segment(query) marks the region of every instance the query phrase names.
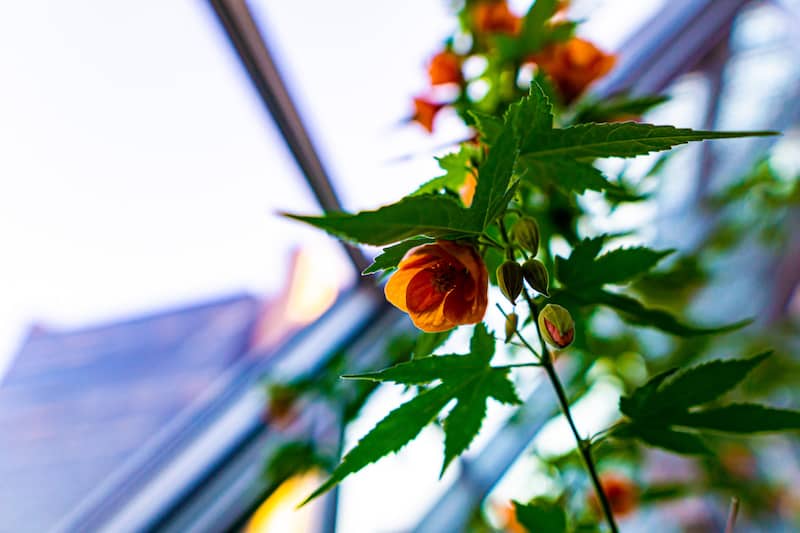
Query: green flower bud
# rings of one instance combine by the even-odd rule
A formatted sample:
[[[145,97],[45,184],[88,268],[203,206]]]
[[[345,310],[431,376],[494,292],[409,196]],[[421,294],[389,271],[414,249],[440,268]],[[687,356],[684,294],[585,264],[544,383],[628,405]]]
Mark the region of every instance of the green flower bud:
[[[530,287],[536,291],[544,295],[549,297],[549,277],[548,272],[544,264],[540,261],[536,259],[531,259],[522,264],[523,277]]]
[[[513,304],[523,288],[523,275],[521,266],[517,263],[511,260],[507,260],[497,268],[496,274],[499,287],[508,300]]]
[[[512,312],[506,316],[505,329],[505,343],[508,344],[515,335],[518,323],[518,315]]]
[[[540,312],[538,318],[538,326],[541,334],[545,341],[550,344],[559,348],[564,348],[570,345],[574,339],[574,322],[568,310],[561,306],[554,304],[548,304]]]
[[[515,241],[524,248],[534,254],[538,252],[540,237],[540,232],[538,224],[533,218],[527,217],[523,217],[516,221],[512,228],[512,236]]]

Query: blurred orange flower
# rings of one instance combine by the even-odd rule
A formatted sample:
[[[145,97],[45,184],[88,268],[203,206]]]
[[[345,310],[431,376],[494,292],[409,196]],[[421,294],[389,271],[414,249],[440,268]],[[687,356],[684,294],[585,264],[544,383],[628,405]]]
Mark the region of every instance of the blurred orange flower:
[[[616,473],[608,472],[600,475],[601,485],[609,501],[612,511],[615,516],[623,517],[632,513],[638,505],[639,493],[638,489],[631,479],[623,475]],[[593,491],[590,497],[590,505],[600,514],[601,510],[600,504]]]
[[[421,97],[415,97],[413,100],[415,110],[412,119],[418,123],[430,133],[433,133],[433,124],[437,113],[443,108],[445,104],[433,102]]]
[[[519,33],[521,26],[521,18],[511,12],[505,0],[493,1],[482,2],[474,6],[472,10],[472,16],[476,30],[480,33],[503,33],[513,35]]]
[[[556,43],[549,46],[542,51],[532,56],[531,59],[548,74],[566,103],[571,102],[585,90],[592,82],[608,73],[614,65],[616,59],[614,55],[605,53],[589,42],[576,37],[564,43]]]
[[[434,55],[429,64],[428,71],[431,85],[439,85],[451,83],[459,84],[463,81],[463,77],[461,69],[461,61],[458,55],[450,51],[445,50]]]
[[[477,180],[473,172],[469,171],[467,174],[464,182],[458,192],[461,200],[465,207],[470,207],[472,203],[477,185]]]
[[[440,240],[433,243],[413,248],[408,251],[385,287],[385,294],[388,301],[408,314],[419,329],[428,332],[444,331],[459,325],[476,323],[482,320],[487,307],[488,273],[483,260],[472,245]]]

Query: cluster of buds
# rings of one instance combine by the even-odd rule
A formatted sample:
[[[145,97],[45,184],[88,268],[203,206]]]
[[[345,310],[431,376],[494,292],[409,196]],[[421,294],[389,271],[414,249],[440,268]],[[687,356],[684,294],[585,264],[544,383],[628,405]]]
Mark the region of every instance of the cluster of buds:
[[[499,288],[512,305],[516,305],[516,301],[522,291],[525,282],[533,290],[549,298],[549,276],[546,266],[538,259],[531,257],[521,264],[511,258],[505,261],[497,268],[496,275]],[[558,348],[564,348],[570,345],[574,338],[574,322],[568,310],[556,304],[547,304],[539,314],[537,324],[545,341]],[[514,245],[534,255],[538,253],[540,241],[540,231],[536,220],[530,217],[520,217],[511,228],[511,240]],[[506,316],[506,344],[517,330],[518,316],[513,312]],[[512,258],[513,253],[509,252]]]

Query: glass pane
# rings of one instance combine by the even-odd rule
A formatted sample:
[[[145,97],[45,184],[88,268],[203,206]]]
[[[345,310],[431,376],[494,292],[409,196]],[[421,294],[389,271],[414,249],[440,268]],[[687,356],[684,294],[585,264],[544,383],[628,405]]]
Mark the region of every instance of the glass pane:
[[[76,2],[40,1],[9,4],[0,9],[0,67],[5,74],[0,105],[0,173],[3,177],[0,199],[0,244],[4,255],[0,317],[0,522],[15,530],[44,531],[53,525],[161,432],[187,406],[209,395],[209,385],[257,343],[271,344],[288,330],[317,315],[353,277],[353,271],[339,245],[322,234],[276,216],[278,210],[309,212],[318,208],[211,9],[198,2]]]

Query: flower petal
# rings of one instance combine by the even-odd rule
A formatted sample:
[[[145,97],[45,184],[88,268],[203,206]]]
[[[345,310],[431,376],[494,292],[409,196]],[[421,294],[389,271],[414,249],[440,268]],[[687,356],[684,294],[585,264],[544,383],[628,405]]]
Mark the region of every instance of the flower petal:
[[[436,289],[434,284],[435,274],[433,270],[429,269],[425,269],[418,272],[410,281],[406,290],[406,306],[409,313],[421,313],[440,306],[446,294]]]

